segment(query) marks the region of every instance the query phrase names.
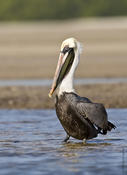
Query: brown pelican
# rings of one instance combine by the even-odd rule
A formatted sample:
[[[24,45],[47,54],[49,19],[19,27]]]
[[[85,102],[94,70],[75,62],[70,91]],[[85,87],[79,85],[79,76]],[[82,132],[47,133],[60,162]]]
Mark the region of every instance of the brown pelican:
[[[61,46],[61,50],[54,78],[51,89],[49,95],[49,97],[51,97],[53,93],[59,85],[59,90],[56,96],[56,100],[55,105],[56,109],[56,113],[63,127],[67,134],[67,135],[64,141],[66,141],[71,137],[81,140],[86,141],[87,139],[91,139],[95,137],[100,133],[101,134],[107,134],[107,131],[111,131],[113,127],[115,130],[115,125],[108,121],[107,113],[103,105],[104,104],[97,103],[93,103],[92,101],[85,97],[81,97],[76,94],[73,85],[74,72],[79,62],[80,58],[81,48],[80,44],[77,40],[73,38],[69,38],[64,41],[63,42]]]

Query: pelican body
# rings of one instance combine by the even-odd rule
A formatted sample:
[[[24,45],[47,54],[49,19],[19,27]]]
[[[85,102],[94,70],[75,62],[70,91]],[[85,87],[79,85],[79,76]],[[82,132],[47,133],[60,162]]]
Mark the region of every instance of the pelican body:
[[[74,74],[80,59],[81,48],[80,44],[77,40],[73,38],[70,38],[63,41],[58,62],[51,89],[49,93],[49,97],[51,97],[56,89],[59,87],[59,89],[56,95],[56,101],[55,105],[56,111],[58,118],[67,134],[67,135],[64,141],[67,141],[70,137],[70,136],[77,139],[85,141],[92,138],[97,137],[98,134],[107,134],[107,131],[111,131],[113,127],[115,130],[115,125],[108,121],[108,116],[103,104],[97,103],[93,103],[92,101],[85,97],[81,97],[76,94],[73,84]]]

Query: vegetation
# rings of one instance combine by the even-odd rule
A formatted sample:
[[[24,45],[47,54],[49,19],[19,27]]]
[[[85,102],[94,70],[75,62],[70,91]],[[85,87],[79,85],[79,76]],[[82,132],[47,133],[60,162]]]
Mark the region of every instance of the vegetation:
[[[1,0],[0,3],[0,20],[33,20],[54,19],[65,19],[81,17],[100,16],[116,16],[127,15],[127,0]]]

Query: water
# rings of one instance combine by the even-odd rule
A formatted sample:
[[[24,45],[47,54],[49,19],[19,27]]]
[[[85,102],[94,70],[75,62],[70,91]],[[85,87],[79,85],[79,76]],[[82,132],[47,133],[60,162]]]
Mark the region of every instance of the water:
[[[55,110],[0,110],[0,174],[3,175],[56,175],[93,175],[97,174],[104,175],[123,175],[127,174],[127,124],[126,120],[127,114],[127,109],[111,109],[107,111],[111,122],[112,120],[117,127],[117,128],[105,136],[100,136],[94,139],[88,141],[86,145],[81,142],[81,141],[71,138],[69,143],[63,143],[62,141],[65,136],[65,133],[58,120],[55,114]]]
[[[0,80],[0,86],[51,86],[52,82],[52,79],[29,79],[25,80]],[[79,85],[92,84],[101,84],[108,83],[108,84],[115,83],[127,83],[127,78],[79,78],[81,79],[76,79],[75,82],[75,84]]]

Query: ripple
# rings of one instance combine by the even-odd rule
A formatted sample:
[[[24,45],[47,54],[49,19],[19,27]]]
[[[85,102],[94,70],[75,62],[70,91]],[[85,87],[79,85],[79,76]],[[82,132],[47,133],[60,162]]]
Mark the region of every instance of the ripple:
[[[118,123],[117,127],[114,131],[110,132],[105,136],[99,135],[96,139],[88,140],[86,144],[81,141],[71,138],[68,143],[64,143],[61,141],[65,138],[65,133],[58,120],[55,114],[55,110],[0,110],[0,163],[1,161],[0,167],[1,171],[0,172],[2,175],[7,174],[12,174],[16,175],[19,174],[36,175],[55,174],[53,175],[62,174],[60,175],[69,174],[92,174],[90,175],[99,174],[107,174],[107,166],[108,168],[108,172],[111,172],[111,174],[127,174],[127,138],[126,134],[127,132],[126,121],[126,117],[127,109],[109,109],[108,112],[110,120]]]

